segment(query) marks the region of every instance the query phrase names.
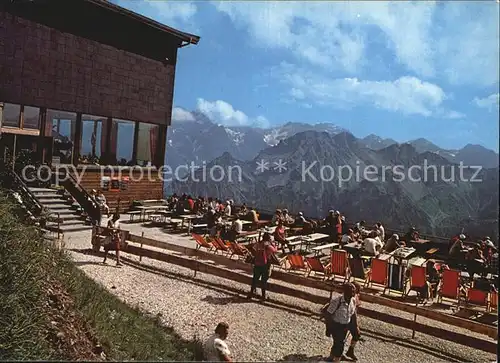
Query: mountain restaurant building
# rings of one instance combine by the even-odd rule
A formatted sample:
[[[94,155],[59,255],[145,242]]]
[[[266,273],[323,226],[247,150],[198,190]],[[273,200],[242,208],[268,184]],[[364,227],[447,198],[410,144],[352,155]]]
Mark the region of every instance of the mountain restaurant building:
[[[171,122],[175,72],[178,48],[198,43],[199,37],[176,30],[104,0],[19,0],[1,2],[0,10],[0,158],[15,157],[23,150],[29,152],[39,162],[54,166],[59,164],[74,165],[79,170],[86,168],[81,184],[86,190],[104,187],[104,192],[111,207],[116,200],[159,199],[163,197],[163,184],[158,177],[154,180],[128,181],[126,187],[107,191],[108,187],[101,176],[101,165],[121,166],[125,175],[134,164],[154,170],[164,163],[167,128]]]

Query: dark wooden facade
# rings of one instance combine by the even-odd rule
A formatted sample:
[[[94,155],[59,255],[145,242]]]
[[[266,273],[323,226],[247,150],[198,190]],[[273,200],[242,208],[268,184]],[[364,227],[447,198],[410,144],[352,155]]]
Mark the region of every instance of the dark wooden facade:
[[[74,154],[71,159],[74,164],[78,164],[82,140],[82,115],[98,116],[101,120],[101,164],[113,164],[106,157],[112,154],[112,144],[116,150],[117,133],[113,128],[114,120],[124,120],[134,124],[133,155],[137,156],[137,142],[140,122],[156,126],[151,142],[155,149],[152,165],[163,165],[167,130],[171,120],[177,50],[185,45],[197,44],[199,37],[178,31],[103,0],[19,0],[0,2],[0,122],[3,104],[20,105],[19,123],[13,127],[1,127],[0,132],[21,135],[40,136],[39,146],[48,149],[45,144],[47,136],[51,136],[52,122],[47,115],[49,109],[75,114],[71,129]],[[27,108],[39,110],[38,128],[25,129],[23,113]],[[42,160],[52,162],[51,156]]]

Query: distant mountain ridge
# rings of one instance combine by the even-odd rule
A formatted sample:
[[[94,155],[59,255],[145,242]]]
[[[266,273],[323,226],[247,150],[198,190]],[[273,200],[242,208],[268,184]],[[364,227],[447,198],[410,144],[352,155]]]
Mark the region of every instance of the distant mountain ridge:
[[[242,160],[251,160],[262,150],[270,146],[275,146],[281,141],[305,131],[325,132],[334,136],[348,131],[331,123],[310,124],[297,122],[289,122],[283,125],[269,128],[261,128],[249,126],[224,126],[217,124],[216,120],[211,120],[199,111],[189,112],[193,116],[191,121],[173,119],[167,135],[168,141],[166,149],[166,163],[173,168],[193,162],[209,162],[226,152],[230,153],[234,158]],[[432,152],[442,156],[451,162],[459,164],[461,160],[465,165],[476,165],[488,168],[499,167],[499,158],[498,154],[479,145],[469,145],[459,150],[450,150],[442,149],[424,138],[408,141],[419,153]],[[374,150],[379,150],[398,143],[392,139],[385,139],[373,134],[357,141],[365,147]]]
[[[428,151],[421,153],[411,144],[393,144],[378,150],[371,149],[350,133],[343,132],[333,135],[327,132],[304,131],[280,141],[277,145],[263,149],[253,160],[239,160],[227,152],[207,166],[219,165],[224,168],[237,165],[241,168],[241,180],[224,180],[217,182],[208,180],[197,182],[191,181],[171,183],[175,192],[217,197],[223,199],[229,198],[265,209],[272,210],[277,207],[286,207],[295,212],[301,211],[311,217],[322,217],[330,209],[341,210],[351,220],[381,220],[393,228],[406,228],[410,225],[417,225],[423,232],[444,235],[456,233],[463,227],[470,233],[498,235],[498,168],[481,170],[478,176],[484,181],[476,183],[470,181],[475,171],[467,168],[463,172],[467,180],[461,180],[458,166],[436,152]],[[364,176],[349,179],[340,184],[339,174],[329,180],[329,171],[348,166],[353,170],[365,170],[368,165],[394,167],[390,170],[376,169],[377,181]],[[431,169],[426,180],[414,181],[407,179],[401,181],[395,180],[397,164],[406,170],[415,165],[424,167],[426,163],[437,167],[438,178]],[[268,169],[259,171],[257,167],[262,160],[267,163]],[[415,172],[417,176],[424,177],[423,170]],[[326,179],[319,176],[327,169]],[[308,166],[309,174],[304,172],[304,165]],[[275,166],[284,165],[281,171]],[[454,180],[447,180],[453,175]]]

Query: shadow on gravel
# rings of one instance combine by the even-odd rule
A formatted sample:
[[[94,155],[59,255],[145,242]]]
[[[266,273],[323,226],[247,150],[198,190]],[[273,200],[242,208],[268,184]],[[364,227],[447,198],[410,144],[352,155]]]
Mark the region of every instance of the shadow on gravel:
[[[281,360],[278,360],[278,362],[324,362],[328,359],[327,358],[320,355],[310,356],[308,356],[304,354],[292,354],[284,356]]]
[[[236,296],[232,295],[234,296],[223,297],[219,297],[207,296],[201,300],[209,303],[215,305],[223,305],[243,303],[249,303],[253,301],[240,296]]]
[[[440,350],[431,348],[427,345],[420,343],[415,340],[407,338],[396,338],[392,336],[384,334],[379,331],[376,331],[364,329],[361,324],[362,334],[363,336],[397,345],[406,348],[420,351],[433,356],[437,358],[452,362],[463,362],[463,358]]]

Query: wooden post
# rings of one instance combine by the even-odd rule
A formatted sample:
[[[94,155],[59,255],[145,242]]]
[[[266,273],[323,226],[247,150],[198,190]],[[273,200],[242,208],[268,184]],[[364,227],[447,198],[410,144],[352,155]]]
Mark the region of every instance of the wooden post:
[[[73,147],[73,165],[77,166],[79,163],[81,146],[82,130],[82,115],[81,113],[77,113],[75,124],[75,129]]]
[[[138,145],[139,133],[139,129],[140,125],[139,122],[135,122],[134,131],[133,145],[132,154],[132,160],[134,164],[137,164],[137,155]]]
[[[142,261],[142,253],[143,245],[141,242],[140,248],[141,252],[139,256],[139,261]],[[143,239],[144,235],[144,232],[142,232],[141,236]]]

